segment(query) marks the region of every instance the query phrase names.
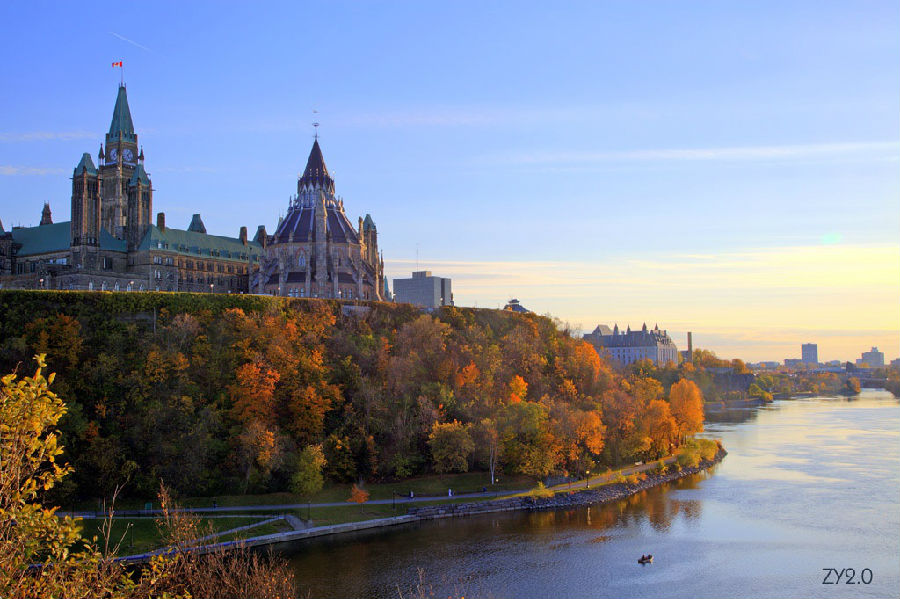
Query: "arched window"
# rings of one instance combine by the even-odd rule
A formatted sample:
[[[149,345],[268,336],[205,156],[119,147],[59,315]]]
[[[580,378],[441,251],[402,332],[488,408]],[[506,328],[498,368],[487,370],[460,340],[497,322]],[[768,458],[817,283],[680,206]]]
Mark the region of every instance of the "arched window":
[[[101,285],[101,289],[102,291],[106,291],[107,289],[107,284],[104,280]]]
[[[117,280],[114,286],[114,291],[119,291],[119,283]]]
[[[94,286],[93,281],[89,281],[89,285],[88,288],[91,292],[92,291],[94,290]]]
[[[302,267],[305,266],[305,256],[302,254],[300,254],[298,258],[298,266]]]

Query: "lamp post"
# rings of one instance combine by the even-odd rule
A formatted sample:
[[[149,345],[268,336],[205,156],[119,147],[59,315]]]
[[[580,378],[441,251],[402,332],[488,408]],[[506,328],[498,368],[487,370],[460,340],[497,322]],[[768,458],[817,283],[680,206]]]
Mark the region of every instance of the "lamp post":
[[[586,470],[586,489],[589,489],[589,484],[590,470]]]
[[[43,289],[44,287],[44,278],[40,278],[39,281],[40,285],[40,289]]]
[[[133,281],[129,281],[128,291],[133,291],[134,281],[132,280]]]
[[[213,293],[213,283],[209,283],[210,293]]]

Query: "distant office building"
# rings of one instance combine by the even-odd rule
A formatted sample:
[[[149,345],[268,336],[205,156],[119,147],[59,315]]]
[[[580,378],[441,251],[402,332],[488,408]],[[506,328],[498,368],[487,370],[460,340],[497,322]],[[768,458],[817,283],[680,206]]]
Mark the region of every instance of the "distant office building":
[[[873,368],[877,368],[884,367],[884,354],[877,349],[877,347],[873,347],[869,352],[862,352],[861,359],[857,360],[857,366],[864,363]]]
[[[412,277],[407,279],[394,279],[394,301],[401,303],[409,303],[428,308],[433,308],[441,306],[453,306],[453,301],[450,278],[433,277],[431,271],[417,271],[412,273]]]
[[[890,367],[900,369],[900,358],[898,358],[891,361],[890,363]]]
[[[510,299],[503,309],[509,311],[520,313],[531,313],[532,311],[528,309],[521,305],[518,299]]]
[[[801,359],[784,359],[784,366],[788,368],[797,369],[801,368],[805,362]]]
[[[627,365],[639,360],[648,359],[657,364],[665,364],[669,362],[677,364],[678,360],[678,350],[665,330],[659,331],[658,326],[649,331],[645,323],[640,331],[631,331],[629,326],[624,333],[620,332],[616,323],[611,334],[604,334],[604,329],[608,331],[608,327],[599,327],[592,332],[583,336],[584,340],[592,344],[601,355],[605,352],[614,360],[620,364]]]
[[[811,343],[802,344],[801,348],[802,362],[807,364],[811,364],[813,365],[818,364],[817,344]]]
[[[839,360],[832,360],[825,363],[826,366],[831,367],[842,367],[843,363]]]

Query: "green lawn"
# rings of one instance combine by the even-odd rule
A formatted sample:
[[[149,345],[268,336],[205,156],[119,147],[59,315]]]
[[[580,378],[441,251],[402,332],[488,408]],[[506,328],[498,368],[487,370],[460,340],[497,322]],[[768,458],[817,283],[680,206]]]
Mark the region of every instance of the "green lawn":
[[[519,475],[502,476],[500,482],[492,486],[489,483],[489,474],[480,472],[473,473],[451,474],[440,476],[425,476],[392,483],[368,483],[364,487],[370,494],[370,500],[392,499],[392,491],[401,496],[407,496],[411,490],[417,496],[446,496],[448,488],[452,488],[455,494],[480,491],[484,487],[492,491],[518,490],[533,487],[536,483],[535,478]],[[265,494],[227,495],[211,497],[190,497],[178,501],[179,505],[186,507],[211,507],[214,501],[220,506],[268,505],[312,503],[329,503],[346,501],[350,494],[351,484],[338,484],[328,486],[310,499],[286,492]]]
[[[411,490],[418,496],[446,496],[448,488],[452,488],[455,494],[480,491],[484,486],[490,491],[499,491],[529,489],[535,486],[536,478],[520,475],[500,475],[498,483],[492,486],[489,482],[490,475],[485,472],[472,472],[468,473],[424,476],[388,483],[367,483],[364,487],[370,494],[370,499],[391,499],[392,491],[407,497]],[[221,507],[233,507],[251,505],[306,504],[307,498],[286,492],[278,493],[176,498],[176,503],[181,507],[212,507],[214,502]],[[330,484],[310,499],[312,503],[344,502],[349,497],[351,484]],[[120,498],[115,505],[117,510],[132,510],[143,509],[146,503],[152,503],[152,509],[159,509],[159,503],[155,498]],[[71,511],[102,511],[96,501],[80,501],[73,506],[61,505],[61,514]]]

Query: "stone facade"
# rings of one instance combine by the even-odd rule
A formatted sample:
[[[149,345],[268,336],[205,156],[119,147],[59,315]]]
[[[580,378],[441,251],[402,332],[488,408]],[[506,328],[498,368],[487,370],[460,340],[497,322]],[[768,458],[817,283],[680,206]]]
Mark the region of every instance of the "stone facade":
[[[599,325],[592,333],[583,335],[584,340],[592,344],[601,355],[606,354],[615,361],[622,365],[627,365],[640,360],[647,359],[659,365],[663,365],[669,362],[677,364],[679,356],[678,350],[665,330],[660,331],[657,325],[651,332],[645,323],[640,331],[631,331],[629,326],[625,333],[621,333],[616,324],[611,335],[605,333]]]
[[[297,194],[290,199],[287,213],[279,222],[274,234],[269,236],[261,226],[255,238],[264,247],[264,258],[260,270],[252,275],[250,285],[252,293],[296,297],[310,297],[344,299],[384,300],[388,294],[383,273],[383,260],[379,253],[376,226],[370,215],[359,218],[358,228],[354,228],[346,216],[343,199],[336,196],[334,181],[327,168],[317,138],[311,150],[305,170],[297,183]]]
[[[151,222],[153,191],[151,179],[144,166],[144,154],[135,131],[124,84],[118,91],[109,131],[97,155],[98,167],[88,152],[83,154],[72,174],[71,220],[54,224],[49,204],[44,204],[39,227],[14,227],[7,232],[0,222],[0,288],[65,289],[122,291],[132,290],[183,291],[229,293],[248,292],[250,272],[258,268],[262,254],[262,244],[247,239],[246,227],[241,227],[239,237],[208,235],[198,213],[186,230],[166,228],[164,214],[159,213],[155,227]]]

